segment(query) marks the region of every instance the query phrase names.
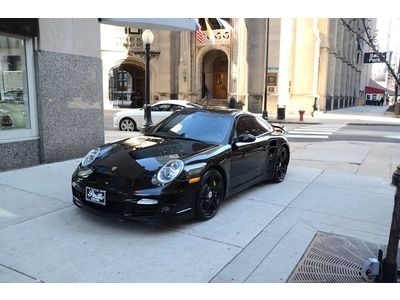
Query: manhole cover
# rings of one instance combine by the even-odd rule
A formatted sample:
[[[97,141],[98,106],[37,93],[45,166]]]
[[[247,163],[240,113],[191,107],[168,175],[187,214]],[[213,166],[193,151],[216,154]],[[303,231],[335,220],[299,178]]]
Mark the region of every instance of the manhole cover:
[[[337,235],[318,232],[311,244],[288,280],[288,282],[317,283],[360,283],[373,282],[362,272],[363,264],[368,258],[377,257],[378,251],[381,247],[377,244],[366,242],[353,238]]]

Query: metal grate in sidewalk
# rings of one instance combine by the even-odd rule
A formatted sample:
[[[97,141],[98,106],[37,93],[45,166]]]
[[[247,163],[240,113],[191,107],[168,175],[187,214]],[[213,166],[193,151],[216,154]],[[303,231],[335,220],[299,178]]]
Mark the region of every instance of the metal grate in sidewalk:
[[[362,268],[365,260],[371,257],[377,257],[379,248],[378,244],[371,243],[348,237],[326,233],[318,232],[314,239],[291,275],[287,282],[310,283],[366,283],[372,281],[364,274],[362,274]]]

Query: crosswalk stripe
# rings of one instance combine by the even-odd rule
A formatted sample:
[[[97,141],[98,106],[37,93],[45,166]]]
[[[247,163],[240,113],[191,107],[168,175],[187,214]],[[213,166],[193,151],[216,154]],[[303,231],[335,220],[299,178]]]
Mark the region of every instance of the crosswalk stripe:
[[[334,134],[331,132],[321,132],[305,131],[289,131],[289,133],[293,133],[298,134],[296,133],[302,134],[306,134],[317,135],[321,134],[330,135]]]
[[[286,137],[293,138],[306,138],[319,139],[317,138],[324,139],[328,139],[329,137],[330,136],[316,135],[297,135],[299,134],[294,135],[290,134],[286,134]]]
[[[329,125],[314,125],[302,126],[298,128],[294,128],[294,130],[290,131],[285,135],[289,138],[293,138],[316,139],[328,139],[330,135],[331,135],[342,128],[346,126],[347,125],[331,125],[327,124]]]
[[[327,129],[320,129],[304,128],[296,128],[293,130],[298,131],[308,131],[323,132],[330,132],[335,131],[337,130]]]
[[[307,126],[298,127],[301,129],[309,129],[307,128],[314,129],[329,130],[337,130],[342,128],[344,127],[315,127],[311,126],[305,127]]]
[[[400,136],[385,136],[385,138],[396,139],[400,139]]]

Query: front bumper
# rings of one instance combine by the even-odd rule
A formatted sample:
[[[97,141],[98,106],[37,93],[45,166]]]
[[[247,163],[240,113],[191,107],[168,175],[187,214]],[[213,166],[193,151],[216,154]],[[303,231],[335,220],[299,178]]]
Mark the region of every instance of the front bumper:
[[[79,207],[89,212],[116,220],[125,220],[160,223],[180,221],[194,217],[194,204],[196,192],[195,185],[183,185],[174,192],[167,192],[160,188],[145,190],[141,190],[139,195],[134,193],[130,195],[119,191],[105,189],[99,186],[91,187],[105,190],[107,194],[106,203],[103,205],[87,201],[86,198],[86,184],[79,182],[73,178],[72,185],[73,203]],[[140,199],[153,199],[159,202],[156,204],[137,204]]]

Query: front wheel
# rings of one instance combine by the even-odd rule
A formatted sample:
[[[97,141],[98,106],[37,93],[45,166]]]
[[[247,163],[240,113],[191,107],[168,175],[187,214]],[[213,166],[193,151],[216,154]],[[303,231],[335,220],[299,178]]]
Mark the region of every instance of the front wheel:
[[[125,131],[135,131],[136,129],[136,124],[132,119],[128,118],[123,118],[125,119],[122,119],[119,126],[120,130]]]
[[[200,220],[208,220],[215,216],[218,210],[220,204],[223,199],[225,190],[225,184],[221,175],[217,170],[211,169],[206,172],[203,176],[201,180],[199,189],[197,193],[195,205],[196,213],[196,218]]]
[[[278,183],[283,181],[286,174],[289,161],[289,153],[287,148],[285,147],[281,147],[276,157],[276,160],[274,166],[274,170],[273,174],[272,181]]]

